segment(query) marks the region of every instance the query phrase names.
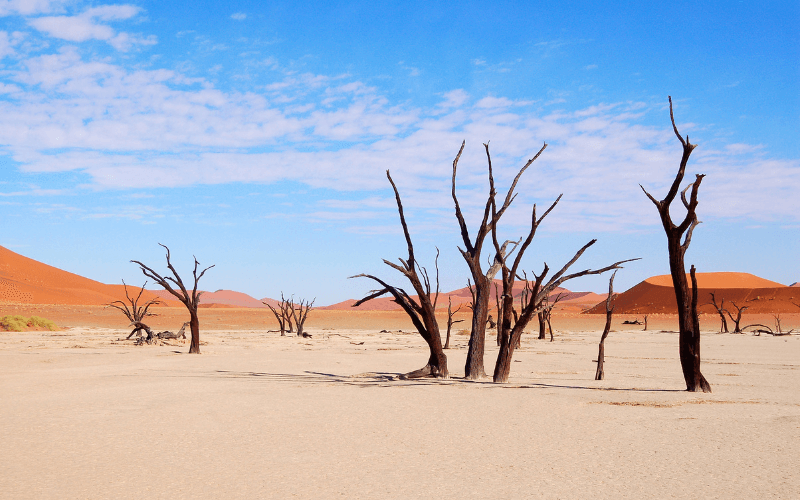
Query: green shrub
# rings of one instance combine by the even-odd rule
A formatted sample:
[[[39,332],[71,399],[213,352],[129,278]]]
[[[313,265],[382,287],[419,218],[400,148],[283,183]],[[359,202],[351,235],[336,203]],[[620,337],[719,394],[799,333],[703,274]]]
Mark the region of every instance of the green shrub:
[[[28,321],[27,326],[31,327],[34,326],[45,328],[51,331],[54,331],[58,329],[57,325],[53,321],[36,316],[32,316]]]
[[[20,332],[25,331],[29,327],[38,327],[45,328],[51,331],[57,330],[58,328],[56,324],[50,320],[45,319],[37,316],[33,316],[29,318],[19,315],[7,315],[0,318],[0,327],[7,331],[11,331]]]
[[[0,324],[5,330],[10,331],[15,331],[20,332],[25,330],[27,326],[27,318],[19,315],[8,315],[0,318]]]

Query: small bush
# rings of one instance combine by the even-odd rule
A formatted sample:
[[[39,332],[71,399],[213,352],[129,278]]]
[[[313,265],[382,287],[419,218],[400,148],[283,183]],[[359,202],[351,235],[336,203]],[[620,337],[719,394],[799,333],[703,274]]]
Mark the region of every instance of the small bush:
[[[29,318],[27,325],[29,327],[38,327],[45,328],[51,331],[54,331],[58,329],[57,325],[53,321],[36,316],[33,316]]]
[[[45,328],[51,331],[57,330],[58,328],[55,323],[50,320],[35,316],[29,318],[19,315],[7,315],[0,318],[0,327],[7,331],[11,331],[20,332],[25,331],[29,327],[38,327]]]

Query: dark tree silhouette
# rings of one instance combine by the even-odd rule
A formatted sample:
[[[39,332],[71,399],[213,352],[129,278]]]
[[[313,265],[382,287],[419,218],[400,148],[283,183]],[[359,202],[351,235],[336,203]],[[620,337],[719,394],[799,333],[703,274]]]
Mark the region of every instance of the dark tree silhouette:
[[[199,328],[199,322],[198,311],[199,299],[203,292],[197,292],[197,286],[200,279],[208,269],[214,267],[214,265],[208,267],[204,269],[198,274],[198,269],[199,263],[195,256],[193,273],[194,281],[194,285],[191,291],[188,291],[179,275],[171,263],[170,258],[170,251],[168,247],[159,243],[166,251],[167,266],[173,276],[169,276],[163,277],[152,269],[139,261],[134,260],[130,261],[139,265],[144,275],[152,279],[184,304],[190,315],[190,319],[191,341],[189,353],[200,353]],[[175,285],[178,289],[177,291],[172,285]]]
[[[461,147],[453,162],[452,185],[452,197],[464,247],[459,249],[469,268],[474,284],[473,317],[467,357],[465,367],[465,378],[472,380],[486,377],[484,364],[485,336],[491,296],[491,285],[494,277],[499,269],[500,252],[509,242],[504,243],[503,247],[498,246],[494,261],[488,273],[484,273],[481,262],[483,245],[488,234],[497,224],[514,199],[514,191],[521,176],[525,171],[541,154],[548,145],[544,144],[537,154],[520,169],[513,181],[500,208],[495,207],[496,193],[488,144],[484,144],[488,163],[489,191],[482,219],[473,242],[470,235],[456,195],[456,183],[457,165],[466,143],[462,142]]]
[[[749,308],[749,306],[745,306],[739,307],[736,303],[731,301],[731,303],[736,310],[737,311],[736,318],[733,317],[730,311],[726,310],[725,311],[728,315],[731,320],[734,324],[734,331],[731,333],[743,333],[742,329],[740,326],[741,321],[743,312]]]
[[[293,311],[292,299],[285,299],[283,292],[281,292],[281,299],[277,309],[267,302],[262,300],[262,303],[268,307],[276,318],[278,322],[281,336],[285,336],[285,332],[293,333],[294,331],[292,322],[293,320],[292,309]]]
[[[140,305],[139,302],[143,293],[144,293],[147,282],[143,284],[137,296],[133,298],[129,295],[127,285],[122,279],[124,287],[126,298],[130,305],[130,307],[124,301],[113,301],[105,306],[119,309],[128,319],[134,328],[125,340],[129,339],[138,332],[140,337],[143,329],[134,325],[134,323],[141,323],[145,317],[156,315],[148,310],[150,307],[161,303],[158,298],[150,300]]]
[[[453,324],[459,323],[464,321],[463,319],[455,320],[453,319],[454,315],[460,311],[464,304],[459,305],[457,309],[452,310],[452,301],[450,296],[448,296],[448,317],[447,324],[446,341],[443,349],[449,349],[450,347],[451,329]]]
[[[309,312],[315,301],[315,299],[310,302],[305,301],[301,299],[298,305],[294,304],[293,300],[290,301],[291,310],[291,314],[297,329],[297,336],[301,336],[305,338],[312,336],[304,332],[304,324]]]
[[[597,366],[595,380],[604,380],[604,342],[610,331],[611,324],[614,307],[612,303],[615,297],[613,289],[613,281],[616,274],[616,270],[609,279],[609,290],[607,298],[605,302],[606,317],[606,321],[599,345],[598,350]]]
[[[513,286],[519,274],[519,268],[522,259],[533,239],[539,226],[545,217],[555,208],[562,196],[561,194],[538,219],[535,203],[532,210],[531,228],[527,236],[519,247],[510,266],[509,261],[513,252],[503,253],[497,237],[497,227],[494,223],[491,228],[492,242],[496,251],[495,259],[500,264],[502,280],[502,293],[501,298],[502,316],[497,319],[501,327],[501,344],[493,375],[494,383],[508,382],[514,349],[519,345],[520,336],[533,316],[548,307],[546,303],[551,293],[564,282],[581,276],[600,274],[613,269],[618,269],[622,263],[638,259],[628,259],[597,270],[588,269],[570,274],[566,274],[569,269],[596,240],[592,240],[581,248],[568,263],[567,263],[543,285],[545,278],[550,270],[546,263],[540,275],[535,275],[535,281],[532,286],[530,281],[525,281],[527,303],[518,314],[514,314],[513,303]],[[492,220],[498,220],[494,197],[490,195],[490,205]],[[513,186],[507,198],[509,204],[513,198]]]
[[[404,261],[401,257],[399,265],[384,259],[384,263],[403,274],[409,281],[417,295],[419,302],[415,301],[406,291],[401,288],[390,285],[381,279],[372,275],[360,274],[352,277],[365,277],[373,280],[380,284],[382,288],[374,291],[369,295],[356,302],[353,307],[388,293],[392,295],[394,301],[405,311],[420,334],[429,346],[430,355],[427,363],[423,368],[403,375],[404,378],[418,378],[430,376],[442,378],[449,378],[447,359],[443,351],[438,323],[434,313],[439,293],[438,270],[438,248],[436,259],[436,289],[433,299],[429,276],[426,269],[418,264],[415,259],[413,245],[405,219],[400,195],[387,169],[386,175],[394,191],[400,219],[408,249],[408,258]]]
[[[727,312],[724,307],[724,298],[721,299],[720,304],[717,304],[715,296],[715,292],[710,292],[711,298],[711,303],[717,312],[720,317],[721,323],[720,329],[720,333],[728,333],[728,327],[727,322],[725,316],[725,312]]]
[[[675,123],[672,106],[672,101],[669,97],[670,116],[674,132],[683,147],[683,153],[678,172],[665,198],[659,202],[640,185],[644,192],[657,208],[667,237],[670,269],[677,302],[679,319],[679,349],[682,368],[687,390],[693,392],[700,390],[711,393],[710,385],[700,371],[700,339],[699,322],[694,304],[698,299],[690,294],[685,270],[684,257],[691,241],[692,234],[699,221],[696,214],[696,209],[698,202],[697,195],[704,174],[697,174],[696,179],[685,188],[680,194],[686,213],[683,221],[677,226],[673,222],[670,213],[670,206],[678,193],[685,174],[686,165],[691,154],[696,145],[690,143],[688,136],[684,139],[680,134]],[[686,199],[686,192],[691,188],[690,200]]]

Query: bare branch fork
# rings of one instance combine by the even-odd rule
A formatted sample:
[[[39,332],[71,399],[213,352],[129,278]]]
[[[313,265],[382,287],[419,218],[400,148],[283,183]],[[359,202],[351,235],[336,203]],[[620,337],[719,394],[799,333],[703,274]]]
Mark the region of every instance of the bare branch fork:
[[[700,370],[700,341],[699,322],[696,310],[696,296],[692,297],[686,275],[684,257],[691,241],[693,231],[700,222],[696,214],[696,208],[698,204],[698,191],[704,174],[697,174],[694,181],[681,191],[681,200],[686,212],[684,219],[677,226],[673,221],[670,214],[670,206],[677,195],[684,177],[687,164],[692,151],[698,146],[690,143],[688,134],[685,139],[681,136],[675,123],[671,96],[669,99],[670,117],[674,133],[682,145],[683,153],[677,174],[664,200],[658,201],[640,184],[643,191],[656,207],[667,237],[670,269],[679,312],[679,347],[682,370],[688,391],[694,392],[699,390],[711,392],[710,386]],[[691,189],[689,200],[685,194]]]
[[[470,379],[478,379],[486,377],[484,365],[485,334],[491,296],[490,284],[498,270],[494,263],[485,274],[481,267],[481,256],[484,242],[489,233],[497,224],[516,196],[514,192],[521,176],[536,159],[540,156],[547,146],[546,142],[537,153],[519,170],[507,192],[503,203],[498,209],[495,204],[496,192],[494,183],[492,162],[488,143],[484,144],[487,156],[488,168],[489,191],[482,219],[473,241],[470,236],[456,193],[456,179],[458,162],[465,146],[463,142],[453,162],[451,189],[456,218],[459,224],[463,245],[458,249],[468,265],[474,284],[474,292],[472,326],[465,368],[465,378]],[[498,255],[503,255],[508,241],[501,247],[496,249]],[[506,258],[502,257],[494,259],[496,263]]]
[[[447,359],[443,351],[438,323],[435,314],[435,306],[439,293],[438,247],[435,261],[436,273],[436,284],[434,298],[431,297],[432,289],[427,270],[416,263],[413,245],[405,218],[400,195],[388,169],[386,175],[394,191],[400,219],[407,245],[408,259],[399,259],[399,265],[384,259],[384,263],[404,275],[411,284],[418,298],[418,303],[402,288],[390,285],[374,275],[360,274],[350,278],[363,277],[368,278],[378,283],[381,287],[355,303],[353,308],[388,293],[392,295],[394,301],[405,311],[420,334],[429,346],[430,355],[427,364],[421,369],[405,374],[402,378],[417,378],[429,376],[448,379]],[[424,280],[419,280],[421,274]]]
[[[148,266],[137,260],[132,260],[131,262],[139,265],[144,275],[152,279],[184,304],[190,315],[191,338],[190,353],[200,353],[198,306],[200,296],[203,294],[197,290],[199,280],[201,279],[205,272],[214,267],[214,265],[208,267],[204,269],[198,274],[199,263],[194,255],[194,267],[193,272],[194,284],[191,292],[188,291],[179,275],[171,263],[170,256],[170,251],[168,247],[159,243],[166,251],[167,268],[171,271],[172,275],[163,277],[158,273]],[[177,291],[172,285],[178,288]]]
[[[132,298],[129,294],[127,284],[122,280],[127,301],[130,303],[130,309],[124,301],[113,301],[105,306],[110,307],[120,310],[128,319],[131,323],[140,322],[146,317],[156,315],[148,310],[151,306],[161,304],[158,298],[149,300],[143,305],[139,305],[139,301],[145,290],[147,280],[142,286],[136,298]],[[125,340],[129,339],[138,332],[141,337],[142,328],[134,328]]]

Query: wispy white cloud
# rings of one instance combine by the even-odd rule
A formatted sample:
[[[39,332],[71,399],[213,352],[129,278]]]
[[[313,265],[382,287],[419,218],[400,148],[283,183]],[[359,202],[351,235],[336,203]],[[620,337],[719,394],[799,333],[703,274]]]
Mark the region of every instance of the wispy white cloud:
[[[69,3],[71,0],[0,0],[0,17],[11,15],[21,15],[26,16],[30,15],[57,12],[61,10],[65,4]]]
[[[52,37],[73,42],[83,42],[89,40],[100,40],[108,43],[118,50],[125,51],[129,49],[134,45],[151,45],[156,43],[156,39],[153,35],[144,37],[123,32],[117,32],[110,26],[100,22],[127,20],[137,15],[141,11],[138,7],[130,5],[106,5],[87,9],[80,14],[72,16],[45,16],[29,19],[29,24],[38,30]]]
[[[86,175],[91,189],[127,189],[232,183],[271,183],[288,180],[315,187],[354,192],[386,189],[385,169],[390,169],[408,204],[428,212],[432,228],[438,218],[452,218],[448,186],[454,156],[464,138],[468,144],[459,166],[458,191],[466,210],[476,218],[486,196],[486,157],[481,144],[490,140],[498,187],[503,190],[517,170],[546,140],[550,146],[520,183],[518,208],[509,212],[509,221],[525,226],[532,202],[547,203],[564,191],[565,198],[551,218],[552,225],[570,230],[587,229],[629,230],[654,223],[648,202],[637,186],[640,182],[656,195],[669,186],[681,155],[662,103],[606,103],[571,112],[551,112],[546,105],[512,100],[503,96],[471,96],[460,88],[443,94],[439,104],[426,108],[392,103],[376,89],[347,75],[330,76],[281,69],[275,60],[267,60],[280,79],[251,92],[221,91],[204,78],[188,78],[177,70],[127,69],[108,60],[85,60],[76,48],[65,47],[56,52],[23,59],[0,89],[8,98],[0,101],[0,146],[26,172],[79,172]],[[800,166],[796,160],[771,160],[758,145],[732,144],[713,150],[697,149],[689,170],[706,173],[701,201],[709,216],[796,221],[798,212],[793,193],[800,189]],[[366,197],[357,206],[325,201],[308,215],[319,220],[367,219],[392,208],[392,200]],[[100,22],[134,17],[139,10],[97,8],[82,13],[90,24],[88,33],[61,34],[75,38],[119,36],[116,32],[91,32]],[[643,126],[642,117],[654,113],[663,116],[663,127]],[[690,123],[679,123],[682,132],[701,133]],[[130,216],[107,210],[98,216]],[[550,96],[564,101],[570,96],[556,93]],[[766,177],[753,168],[772,172]]]
[[[239,21],[245,20],[247,17],[247,13],[237,12],[230,16],[231,19]]]

